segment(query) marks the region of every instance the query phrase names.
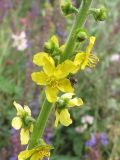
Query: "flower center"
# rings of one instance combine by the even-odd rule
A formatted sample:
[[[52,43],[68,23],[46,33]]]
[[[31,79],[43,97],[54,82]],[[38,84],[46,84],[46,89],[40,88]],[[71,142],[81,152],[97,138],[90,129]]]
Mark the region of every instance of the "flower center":
[[[39,151],[40,158],[49,157],[49,152],[45,150],[40,150],[42,151]]]
[[[54,78],[56,77],[50,77],[47,82],[49,86],[53,88],[57,87],[58,83],[58,81]]]

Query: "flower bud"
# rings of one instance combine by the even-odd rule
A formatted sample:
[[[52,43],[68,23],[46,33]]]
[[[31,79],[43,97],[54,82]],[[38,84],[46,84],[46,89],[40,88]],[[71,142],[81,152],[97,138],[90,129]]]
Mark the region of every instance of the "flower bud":
[[[51,52],[52,48],[53,50],[53,46],[50,42],[46,42],[44,45],[44,51],[48,53]]]
[[[64,15],[67,16],[74,13],[78,13],[78,9],[77,11],[76,7],[73,6],[71,0],[61,0],[61,9]]]
[[[58,111],[59,110],[60,110],[64,108],[66,108],[68,101],[67,99],[59,98],[56,103]]]
[[[102,21],[106,20],[108,16],[107,11],[108,10],[104,7],[102,7],[98,9],[91,9],[91,11],[96,21]]]
[[[59,44],[58,40],[56,36],[52,36],[51,39],[50,38],[48,42],[45,42],[44,49],[44,51],[52,55],[52,56],[56,56],[54,55],[59,54],[60,50],[59,52]]]
[[[35,121],[35,119],[30,116],[25,116],[23,119],[24,127],[30,127],[32,123],[33,124]]]
[[[81,29],[81,28],[77,30],[76,33],[76,37],[78,42],[82,42],[88,38],[88,35],[86,31],[84,30],[86,29]]]

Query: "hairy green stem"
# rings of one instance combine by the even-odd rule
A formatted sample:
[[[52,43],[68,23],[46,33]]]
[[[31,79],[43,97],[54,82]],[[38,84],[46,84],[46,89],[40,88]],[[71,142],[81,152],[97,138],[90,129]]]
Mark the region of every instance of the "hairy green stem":
[[[50,113],[52,108],[53,104],[48,102],[49,101],[45,100],[40,113],[36,121],[33,132],[31,136],[30,143],[29,141],[28,149],[32,149],[35,145],[39,143],[39,139],[42,137],[46,124]]]
[[[64,52],[61,57],[61,62],[62,62],[66,59],[71,57],[73,53],[75,45],[76,39],[76,38],[75,34],[77,29],[82,27],[85,22],[86,18],[88,14],[89,9],[92,2],[92,0],[83,0],[82,4],[77,15],[76,16],[74,23],[69,36],[67,40],[66,45]]]

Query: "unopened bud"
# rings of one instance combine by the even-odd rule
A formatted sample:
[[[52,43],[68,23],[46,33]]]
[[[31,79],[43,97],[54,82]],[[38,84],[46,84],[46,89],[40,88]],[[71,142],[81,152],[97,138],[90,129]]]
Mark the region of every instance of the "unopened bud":
[[[91,11],[96,21],[105,21],[107,18],[108,17],[107,10],[105,7],[102,7],[98,9],[91,9]]]
[[[53,46],[50,42],[46,42],[44,45],[44,51],[48,53],[52,50]]]
[[[67,16],[71,14],[78,13],[78,12],[77,8],[73,6],[71,0],[61,0],[61,9],[64,15]]]
[[[35,122],[35,119],[30,116],[26,116],[24,119],[24,123],[25,127],[27,127],[31,125],[31,124]]]
[[[60,111],[65,108],[67,107],[68,101],[67,99],[59,98],[56,103],[57,109],[59,111]]]
[[[82,42],[88,38],[88,36],[87,32],[83,29],[79,29],[76,31],[76,35],[77,41]]]

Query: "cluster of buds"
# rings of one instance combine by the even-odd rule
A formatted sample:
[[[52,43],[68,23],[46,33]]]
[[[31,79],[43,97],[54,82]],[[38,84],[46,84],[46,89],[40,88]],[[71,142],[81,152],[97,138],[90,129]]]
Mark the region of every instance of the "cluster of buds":
[[[51,37],[52,38],[47,41],[49,42],[45,42],[44,46],[44,50],[45,52],[50,54],[51,56],[55,58],[57,56],[61,55],[65,47],[65,45],[60,46],[59,43],[58,39],[55,35]]]

